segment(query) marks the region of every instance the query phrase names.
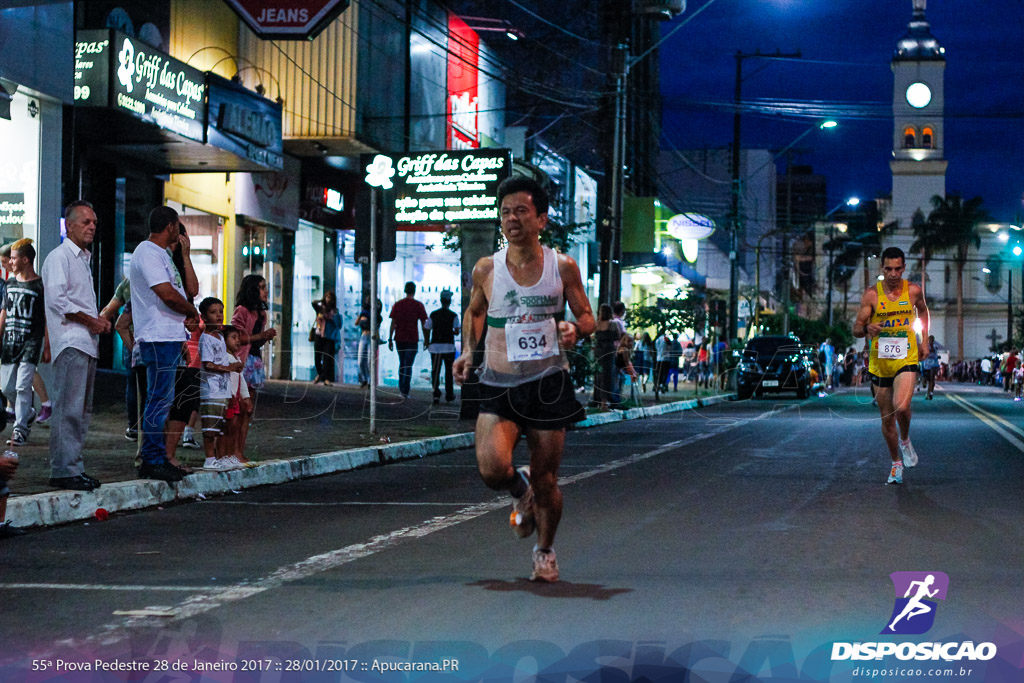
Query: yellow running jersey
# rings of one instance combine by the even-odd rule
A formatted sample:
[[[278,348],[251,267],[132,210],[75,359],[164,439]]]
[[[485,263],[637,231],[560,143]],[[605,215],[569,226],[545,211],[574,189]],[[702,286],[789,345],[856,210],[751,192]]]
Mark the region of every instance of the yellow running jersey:
[[[918,349],[916,333],[912,326],[917,318],[909,295],[909,283],[904,281],[899,297],[894,302],[884,293],[884,282],[878,282],[876,286],[878,302],[869,323],[882,325],[882,329],[878,337],[871,340],[869,372],[878,377],[894,377],[900,368],[918,364]]]

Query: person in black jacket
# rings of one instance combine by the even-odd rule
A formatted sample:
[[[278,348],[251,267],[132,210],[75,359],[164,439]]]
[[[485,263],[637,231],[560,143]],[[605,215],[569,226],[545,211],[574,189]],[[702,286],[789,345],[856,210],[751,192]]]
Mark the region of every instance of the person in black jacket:
[[[452,369],[456,354],[455,337],[460,333],[460,322],[458,314],[451,310],[452,292],[446,289],[440,293],[441,308],[432,311],[426,324],[426,338],[424,344],[431,354],[432,372],[433,403],[438,404],[440,400],[440,370],[443,363],[445,370],[445,398],[448,403],[455,400]]]

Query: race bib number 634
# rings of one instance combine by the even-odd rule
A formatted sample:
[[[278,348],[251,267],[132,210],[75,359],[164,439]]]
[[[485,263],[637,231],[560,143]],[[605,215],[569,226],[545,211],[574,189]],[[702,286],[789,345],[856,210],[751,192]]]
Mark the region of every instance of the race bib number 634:
[[[555,319],[551,319],[530,323],[506,324],[505,330],[508,361],[518,362],[548,358],[559,354],[559,348],[557,336],[557,325]]]

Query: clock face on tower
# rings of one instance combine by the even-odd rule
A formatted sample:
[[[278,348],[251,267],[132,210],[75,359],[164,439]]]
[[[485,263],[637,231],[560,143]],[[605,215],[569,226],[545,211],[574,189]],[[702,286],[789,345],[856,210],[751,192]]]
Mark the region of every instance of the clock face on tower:
[[[906,100],[912,107],[920,109],[925,107],[930,103],[932,95],[930,88],[924,83],[920,82],[916,82],[907,87],[906,93]]]

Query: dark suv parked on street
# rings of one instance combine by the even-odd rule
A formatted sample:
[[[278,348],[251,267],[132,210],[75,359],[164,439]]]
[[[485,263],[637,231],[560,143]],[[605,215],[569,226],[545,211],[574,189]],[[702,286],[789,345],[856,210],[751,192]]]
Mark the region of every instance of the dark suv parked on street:
[[[798,337],[790,336],[758,336],[749,340],[743,351],[737,371],[737,395],[740,400],[748,399],[755,394],[759,396],[764,392],[795,391],[798,399],[808,398],[811,388],[810,362]]]

